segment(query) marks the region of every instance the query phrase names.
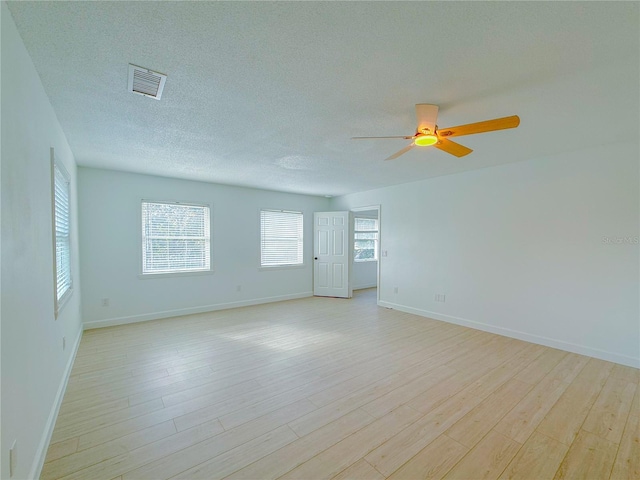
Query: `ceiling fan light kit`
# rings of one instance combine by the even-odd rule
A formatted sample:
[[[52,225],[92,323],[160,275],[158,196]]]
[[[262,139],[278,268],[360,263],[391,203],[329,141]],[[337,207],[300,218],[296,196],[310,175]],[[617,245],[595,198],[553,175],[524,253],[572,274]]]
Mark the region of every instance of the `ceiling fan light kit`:
[[[438,138],[436,135],[432,134],[420,134],[415,137],[414,142],[415,146],[430,146],[435,144],[438,142]]]
[[[399,157],[416,146],[433,146],[457,157],[466,156],[474,150],[449,140],[450,137],[474,134],[506,129],[516,128],[521,121],[517,115],[441,129],[436,126],[438,106],[429,104],[416,104],[416,110],[417,126],[416,133],[412,136],[359,137],[352,137],[352,139],[370,139],[393,138],[412,140],[412,143],[384,160],[391,160]]]

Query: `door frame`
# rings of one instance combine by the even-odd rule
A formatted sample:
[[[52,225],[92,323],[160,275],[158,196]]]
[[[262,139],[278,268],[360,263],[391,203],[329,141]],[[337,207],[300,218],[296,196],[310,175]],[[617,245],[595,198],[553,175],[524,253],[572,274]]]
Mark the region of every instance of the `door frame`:
[[[380,277],[382,253],[381,245],[382,239],[382,231],[381,224],[382,226],[381,211],[381,204],[367,206],[357,207],[350,208],[350,210],[353,214],[353,222],[355,222],[355,217],[357,216],[357,212],[377,210],[378,216],[377,214],[378,223],[378,235],[377,258],[376,286],[377,304],[380,304]],[[352,225],[352,232],[354,229],[354,225]],[[353,244],[353,237],[350,242]],[[352,259],[352,265],[354,262],[353,257]]]

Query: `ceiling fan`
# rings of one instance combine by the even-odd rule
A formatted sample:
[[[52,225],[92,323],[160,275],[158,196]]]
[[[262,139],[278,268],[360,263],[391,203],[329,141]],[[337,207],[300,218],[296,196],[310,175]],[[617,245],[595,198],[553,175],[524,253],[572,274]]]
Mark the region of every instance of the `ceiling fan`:
[[[384,160],[391,160],[397,158],[417,146],[433,146],[457,157],[462,157],[472,152],[473,150],[450,140],[451,137],[481,133],[518,127],[520,120],[517,115],[441,129],[436,125],[436,121],[439,107],[435,105],[425,104],[416,104],[417,129],[415,134],[410,136],[359,137],[352,137],[352,139],[384,139],[397,138],[413,141],[409,145]]]

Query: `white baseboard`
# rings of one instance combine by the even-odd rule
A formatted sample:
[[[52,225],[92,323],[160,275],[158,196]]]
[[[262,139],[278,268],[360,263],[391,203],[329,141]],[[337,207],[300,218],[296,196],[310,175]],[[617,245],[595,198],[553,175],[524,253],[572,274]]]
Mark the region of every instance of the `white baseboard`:
[[[636,368],[640,368],[640,358],[636,358],[616,353],[566,342],[550,338],[475,321],[434,312],[405,306],[389,302],[379,301],[379,306],[398,310],[404,312],[413,314],[488,332],[554,348],[616,363]]]
[[[84,331],[80,329],[63,375],[63,378],[58,389],[50,414],[47,420],[46,426],[35,456],[29,477],[35,479],[39,478],[43,467],[58,415],[63,399],[80,343]]]
[[[377,283],[373,283],[371,284],[367,284],[354,286],[353,289],[354,290],[358,290],[372,288],[377,287]]]
[[[313,296],[313,292],[301,292],[294,294],[268,297],[210,305],[150,313],[137,315],[85,322],[84,327],[85,330],[140,322],[193,314],[203,313],[247,306],[304,298]]]

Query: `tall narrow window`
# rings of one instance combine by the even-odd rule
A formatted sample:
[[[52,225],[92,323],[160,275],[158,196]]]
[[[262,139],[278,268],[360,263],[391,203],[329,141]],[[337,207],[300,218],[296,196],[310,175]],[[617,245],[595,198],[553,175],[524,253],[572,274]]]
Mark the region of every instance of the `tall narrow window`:
[[[204,205],[142,201],[142,274],[160,274],[209,271],[211,267],[210,243],[210,207]]]
[[[261,210],[260,214],[261,232],[261,265],[265,267],[299,265],[303,264],[303,212],[272,210]]]
[[[378,220],[369,218],[355,218],[354,237],[354,260],[359,262],[364,261],[373,261],[377,260],[378,245]]]
[[[71,255],[70,234],[70,178],[68,173],[63,166],[54,159],[53,162],[53,222],[54,232],[55,266],[54,278],[55,282],[55,312],[56,318],[62,305],[71,294],[72,283],[70,259]]]

